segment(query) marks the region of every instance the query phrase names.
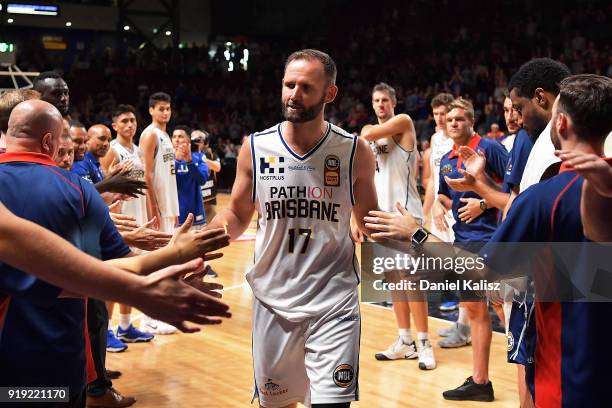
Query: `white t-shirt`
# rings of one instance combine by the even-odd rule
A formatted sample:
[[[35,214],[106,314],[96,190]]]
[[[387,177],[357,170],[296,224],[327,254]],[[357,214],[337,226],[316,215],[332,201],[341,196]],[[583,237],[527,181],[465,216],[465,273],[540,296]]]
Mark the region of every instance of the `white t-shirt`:
[[[554,155],[555,148],[552,142],[551,135],[551,122],[549,122],[534,144],[527,161],[520,184],[520,193],[531,186],[540,182],[542,177],[550,166],[560,161],[560,159]]]

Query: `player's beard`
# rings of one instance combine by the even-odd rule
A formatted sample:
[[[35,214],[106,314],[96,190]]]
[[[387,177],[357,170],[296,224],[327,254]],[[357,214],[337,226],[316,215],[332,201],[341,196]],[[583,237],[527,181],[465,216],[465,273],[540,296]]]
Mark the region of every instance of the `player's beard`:
[[[289,113],[287,105],[283,103],[282,104],[283,115],[286,120],[293,123],[302,123],[310,121],[317,117],[323,108],[325,103],[324,100],[326,95],[323,95],[320,101],[316,104],[312,106],[308,107],[302,105],[298,105],[301,109],[294,113]]]

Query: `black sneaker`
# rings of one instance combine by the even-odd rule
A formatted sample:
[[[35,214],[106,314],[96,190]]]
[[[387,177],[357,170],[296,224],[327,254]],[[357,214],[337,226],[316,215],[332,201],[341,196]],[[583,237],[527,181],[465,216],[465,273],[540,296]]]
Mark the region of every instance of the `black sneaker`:
[[[472,377],[470,375],[462,385],[455,389],[443,392],[443,397],[447,400],[451,400],[462,401],[466,400],[477,401],[483,401],[490,402],[494,400],[494,394],[491,380],[485,384],[478,384],[474,382]]]
[[[206,268],[206,276],[208,276],[212,278],[217,278],[218,276],[218,274],[209,266],[211,265],[207,265]]]

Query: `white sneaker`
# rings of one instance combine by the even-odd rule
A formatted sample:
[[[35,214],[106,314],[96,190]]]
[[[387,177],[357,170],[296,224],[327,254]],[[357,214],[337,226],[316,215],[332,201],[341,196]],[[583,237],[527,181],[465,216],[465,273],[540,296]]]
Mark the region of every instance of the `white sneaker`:
[[[177,332],[177,328],[171,325],[161,321],[149,318],[144,318],[141,322],[139,329],[143,332],[151,334],[166,335],[173,334]]]
[[[386,350],[380,353],[376,353],[375,358],[381,361],[386,361],[400,359],[416,359],[418,356],[415,343],[406,344],[402,341],[401,337],[397,337],[399,338]]]
[[[434,355],[433,348],[429,340],[426,340],[419,350],[418,354],[419,368],[423,370],[431,370],[436,368],[436,363]]]

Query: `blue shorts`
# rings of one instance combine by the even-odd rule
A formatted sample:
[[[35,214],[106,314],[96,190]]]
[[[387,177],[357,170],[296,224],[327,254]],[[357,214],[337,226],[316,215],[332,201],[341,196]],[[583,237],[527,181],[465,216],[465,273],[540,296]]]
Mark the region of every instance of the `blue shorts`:
[[[526,366],[526,382],[533,397],[535,392],[534,378],[535,370],[536,325],[535,324],[535,307],[534,298],[526,296],[526,300],[521,303],[514,301],[512,305],[507,336],[508,346],[508,362]]]

